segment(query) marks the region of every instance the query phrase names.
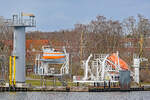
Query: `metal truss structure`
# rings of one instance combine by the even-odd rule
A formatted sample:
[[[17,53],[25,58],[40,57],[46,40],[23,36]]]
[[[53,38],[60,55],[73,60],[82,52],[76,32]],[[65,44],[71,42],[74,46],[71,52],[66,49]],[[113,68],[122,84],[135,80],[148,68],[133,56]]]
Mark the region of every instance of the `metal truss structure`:
[[[108,59],[109,55],[110,54],[95,54],[94,56],[91,54],[86,61],[83,61],[83,65],[82,66],[84,70],[84,77],[80,80],[78,80],[74,75],[74,82],[80,82],[82,83],[87,82],[92,83],[97,82],[101,83],[99,82],[105,82],[103,81],[107,82],[111,81],[112,82],[118,82],[119,80],[119,70],[121,70],[119,62],[119,60],[116,60],[116,62],[112,62],[112,61]],[[116,53],[118,58],[119,58],[118,53],[118,52]],[[115,66],[115,70],[113,67],[111,66]]]

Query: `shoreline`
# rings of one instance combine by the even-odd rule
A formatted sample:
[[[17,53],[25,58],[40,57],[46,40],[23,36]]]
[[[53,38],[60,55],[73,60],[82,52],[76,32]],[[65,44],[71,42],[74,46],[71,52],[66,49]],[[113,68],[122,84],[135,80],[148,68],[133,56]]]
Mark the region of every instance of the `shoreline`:
[[[31,88],[27,87],[0,87],[0,92],[125,92],[140,91],[150,91],[150,86],[148,87],[132,87],[128,89],[122,89],[118,87],[113,88],[105,87],[106,88],[100,87],[74,87],[76,86],[72,87],[60,86],[62,87],[49,87],[45,88],[41,87],[35,87]]]

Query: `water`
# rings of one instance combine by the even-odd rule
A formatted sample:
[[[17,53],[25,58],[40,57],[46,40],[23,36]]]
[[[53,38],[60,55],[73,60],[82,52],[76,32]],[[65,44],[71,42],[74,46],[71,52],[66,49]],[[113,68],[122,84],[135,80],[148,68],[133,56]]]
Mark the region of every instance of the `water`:
[[[6,92],[0,93],[0,100],[150,100],[150,91],[142,91],[138,92],[94,92],[96,93],[92,92],[17,92],[15,93],[13,92],[9,93],[11,92]]]

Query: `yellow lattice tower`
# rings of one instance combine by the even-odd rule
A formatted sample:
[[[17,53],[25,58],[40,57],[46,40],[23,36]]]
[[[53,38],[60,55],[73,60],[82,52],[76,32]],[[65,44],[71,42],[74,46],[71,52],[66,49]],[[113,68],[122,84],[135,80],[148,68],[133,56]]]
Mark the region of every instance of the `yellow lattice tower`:
[[[143,35],[141,33],[139,43],[140,46],[139,57],[142,57],[143,53],[143,44],[144,40],[143,39]]]

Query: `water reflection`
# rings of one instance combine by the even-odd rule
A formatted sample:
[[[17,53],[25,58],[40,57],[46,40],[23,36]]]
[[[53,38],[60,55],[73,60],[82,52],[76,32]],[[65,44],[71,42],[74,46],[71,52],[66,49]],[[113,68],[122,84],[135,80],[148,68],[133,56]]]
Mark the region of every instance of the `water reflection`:
[[[28,95],[27,97],[28,93],[26,92],[2,92],[4,93],[0,93],[0,100],[29,100],[27,99]]]
[[[96,93],[92,92],[15,92],[17,93],[13,92],[1,92],[0,95],[0,100],[150,100],[150,92],[148,91],[142,91],[140,92],[94,92]]]

